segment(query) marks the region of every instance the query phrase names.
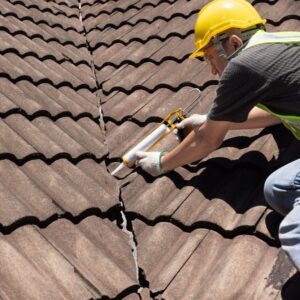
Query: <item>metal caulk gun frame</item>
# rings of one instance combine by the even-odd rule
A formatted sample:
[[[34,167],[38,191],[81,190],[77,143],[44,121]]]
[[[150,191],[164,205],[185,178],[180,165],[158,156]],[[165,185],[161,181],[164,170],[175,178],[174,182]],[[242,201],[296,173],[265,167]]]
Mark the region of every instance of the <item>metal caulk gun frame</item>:
[[[176,128],[176,123],[180,122],[180,121],[185,119],[189,112],[197,105],[200,100],[201,96],[201,91],[198,89],[192,89],[197,90],[200,94],[193,102],[183,109],[179,108],[167,115],[157,128],[156,128],[151,132],[141,141],[136,145],[129,150],[121,157],[123,162],[110,174],[114,175],[126,166],[130,168],[134,167],[137,159],[136,153],[139,151],[149,151],[170,133]]]

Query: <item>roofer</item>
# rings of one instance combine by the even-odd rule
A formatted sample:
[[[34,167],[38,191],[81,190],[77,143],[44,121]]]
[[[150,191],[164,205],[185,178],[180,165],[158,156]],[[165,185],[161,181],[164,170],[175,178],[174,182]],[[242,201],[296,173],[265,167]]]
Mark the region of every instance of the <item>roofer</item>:
[[[202,57],[210,64],[212,73],[220,77],[217,93],[211,109],[207,115],[193,115],[180,123],[177,127],[182,128],[188,125],[192,125],[194,129],[180,144],[171,151],[166,153],[156,152],[140,152],[138,164],[151,175],[156,176],[180,166],[202,159],[220,146],[228,130],[262,128],[282,122],[292,133],[300,141],[300,32],[266,33],[264,27],[266,20],[262,19],[253,6],[244,0],[214,0],[209,3],[199,12],[195,27],[195,51],[189,58],[197,58]],[[288,254],[299,271],[300,269],[300,159],[284,166],[273,173],[266,181],[264,190],[266,199],[277,212],[285,216],[279,227],[279,237],[283,248]]]

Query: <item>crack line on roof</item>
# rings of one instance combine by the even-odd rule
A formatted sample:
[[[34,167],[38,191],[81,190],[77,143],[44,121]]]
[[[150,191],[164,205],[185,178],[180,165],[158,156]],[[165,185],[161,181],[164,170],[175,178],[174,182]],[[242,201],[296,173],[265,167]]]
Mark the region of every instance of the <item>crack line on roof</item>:
[[[96,85],[97,94],[98,102],[98,109],[99,115],[98,122],[100,129],[103,134],[104,138],[104,143],[107,147],[107,153],[108,151],[108,147],[106,139],[107,138],[106,131],[106,125],[104,119],[104,115],[102,105],[102,99],[100,93],[101,89],[102,91],[102,86],[98,81],[95,66],[93,54],[91,47],[87,38],[87,32],[82,17],[82,9],[81,0],[78,1],[79,17],[83,30],[83,34],[85,38],[86,43],[86,47],[90,55],[91,59],[91,67],[94,78]],[[108,172],[109,172],[108,167],[108,165],[105,157],[105,165]]]
[[[128,237],[128,242],[131,248],[133,260],[134,260],[136,271],[136,279],[140,286],[140,288],[137,292],[140,296],[141,289],[145,287],[149,287],[149,283],[146,279],[144,271],[140,268],[138,263],[137,244],[136,236],[132,225],[132,222],[128,219],[124,202],[122,198],[122,190],[125,186],[129,184],[130,183],[126,183],[120,186],[119,187],[119,200],[121,211],[120,209],[121,219],[121,223],[118,224],[122,231],[126,233]]]
[[[45,20],[35,20],[30,16],[26,16],[20,17],[14,12],[1,12],[1,16],[6,17],[13,17],[23,22],[24,21],[28,21],[38,26],[42,24],[46,25],[51,28],[53,29],[55,28],[59,28],[67,32],[74,32],[79,34],[83,33],[74,27],[65,27],[62,25],[57,23],[51,24],[50,24]]]
[[[122,231],[126,234],[128,238],[128,242],[131,249],[132,254],[132,258],[135,264],[136,272],[136,279],[139,284],[139,288],[136,291],[140,298],[140,293],[141,289],[145,287],[149,287],[149,284],[146,278],[143,270],[139,267],[137,257],[137,243],[135,235],[132,224],[128,219],[126,214],[126,210],[122,196],[122,191],[123,187],[127,185],[128,183],[119,186],[119,204],[120,210],[117,216],[117,224]],[[100,127],[106,139],[106,121],[102,105],[101,96],[99,95],[98,103],[99,111],[99,117],[100,115],[99,122]],[[96,70],[93,57],[93,51],[90,46],[88,39],[86,39],[87,47],[90,53],[92,60],[92,66],[95,79],[98,90],[103,92],[103,85],[97,81]],[[106,158],[105,163],[108,174],[109,172],[108,165],[108,158]],[[86,29],[84,25],[84,20],[83,25],[85,36],[87,36]],[[79,9],[80,7],[80,0],[79,1]],[[81,9],[80,11],[80,17],[81,15]]]
[[[54,42],[56,42],[61,45],[64,46],[70,45],[80,49],[81,48],[86,48],[86,44],[84,43],[77,44],[73,41],[60,41],[59,38],[55,37],[46,38],[41,34],[36,33],[34,34],[30,34],[26,32],[23,30],[19,29],[15,31],[11,32],[8,28],[0,24],[0,30],[2,30],[8,33],[13,36],[22,35],[23,35],[30,39],[34,39],[37,38],[42,40],[47,43]]]
[[[36,4],[27,4],[20,0],[7,0],[13,5],[19,5],[24,7],[30,10],[31,9],[36,9],[42,13],[50,13],[56,16],[61,15],[62,15],[68,18],[78,18],[78,15],[74,14],[68,14],[65,12],[55,7],[49,8],[51,7],[43,8],[40,7]],[[57,11],[54,11],[55,10]]]

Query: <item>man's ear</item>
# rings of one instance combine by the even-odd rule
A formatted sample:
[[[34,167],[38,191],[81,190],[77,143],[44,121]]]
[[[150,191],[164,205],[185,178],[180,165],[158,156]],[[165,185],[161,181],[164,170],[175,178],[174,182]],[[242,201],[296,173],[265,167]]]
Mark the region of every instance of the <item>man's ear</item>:
[[[237,35],[231,35],[229,39],[230,43],[235,50],[236,50],[243,45],[243,42],[241,38]]]

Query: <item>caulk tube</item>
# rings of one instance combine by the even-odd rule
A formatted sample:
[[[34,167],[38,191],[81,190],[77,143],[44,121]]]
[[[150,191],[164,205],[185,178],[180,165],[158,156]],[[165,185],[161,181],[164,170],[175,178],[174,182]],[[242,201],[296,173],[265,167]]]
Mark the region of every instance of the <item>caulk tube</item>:
[[[168,126],[162,123],[161,125],[154,130],[140,142],[126,153],[122,156],[123,163],[118,166],[110,175],[114,175],[126,166],[130,167],[134,166],[137,159],[136,153],[139,151],[145,151],[149,150],[157,143],[166,135],[171,131],[168,127]]]
[[[170,130],[167,125],[163,124],[162,124],[158,127],[135,146],[125,154],[122,157],[123,162],[128,166],[131,167],[134,165],[137,159],[136,153],[139,151],[146,151],[153,147],[160,139],[170,132]]]

